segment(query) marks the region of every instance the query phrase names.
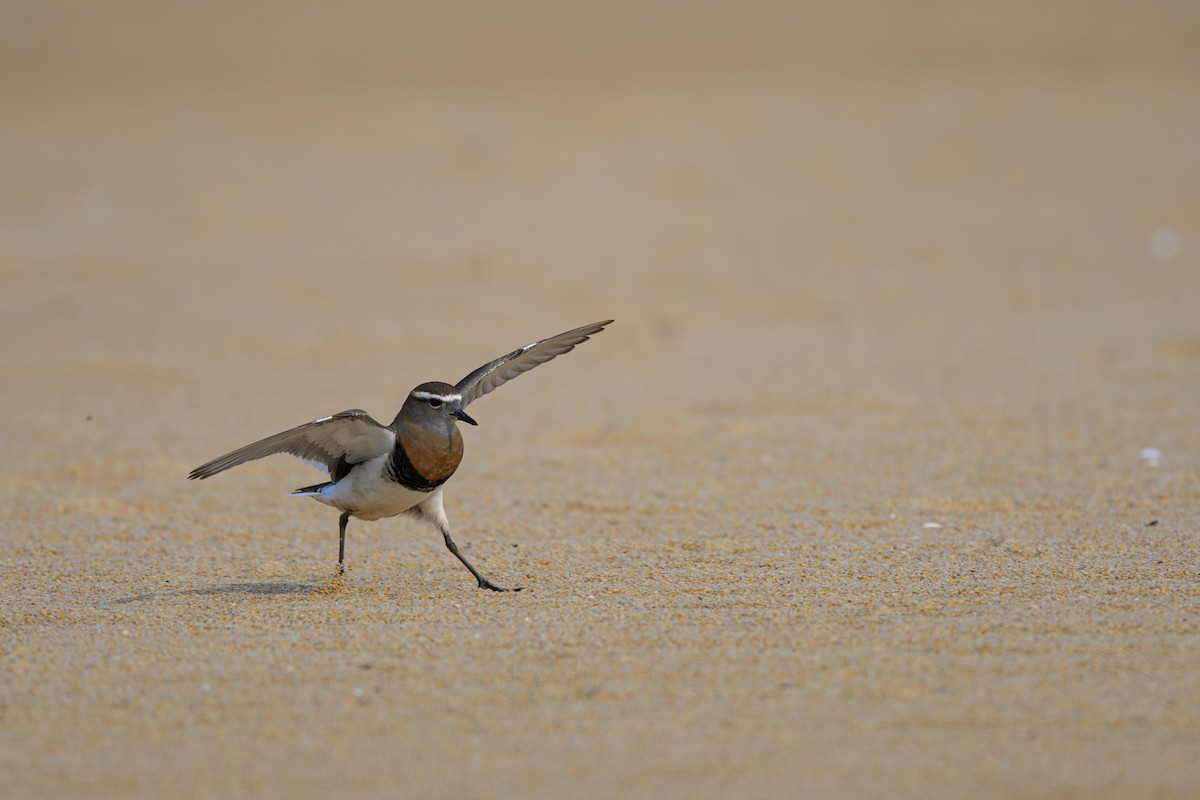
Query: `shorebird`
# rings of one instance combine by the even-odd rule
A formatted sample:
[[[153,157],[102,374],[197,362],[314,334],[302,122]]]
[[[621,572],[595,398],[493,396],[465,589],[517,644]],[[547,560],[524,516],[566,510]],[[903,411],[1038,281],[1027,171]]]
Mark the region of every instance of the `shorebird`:
[[[352,409],[311,421],[245,446],[193,469],[188,479],[204,479],[244,463],[278,453],[292,454],[329,473],[329,481],[298,489],[290,495],[309,497],[340,510],[338,562],[339,574],[344,570],[345,532],[351,516],[368,522],[407,513],[429,520],[443,536],[446,547],[476,577],[479,587],[497,591],[521,591],[498,586],[483,576],[461,553],[453,541],[443,505],[443,487],[462,461],[463,441],[456,423],[479,424],[463,410],[470,403],[525,372],[571,350],[612,323],[612,319],[581,327],[523,346],[474,370],[456,384],[426,381],[413,389],[389,426],[382,425],[361,409]]]

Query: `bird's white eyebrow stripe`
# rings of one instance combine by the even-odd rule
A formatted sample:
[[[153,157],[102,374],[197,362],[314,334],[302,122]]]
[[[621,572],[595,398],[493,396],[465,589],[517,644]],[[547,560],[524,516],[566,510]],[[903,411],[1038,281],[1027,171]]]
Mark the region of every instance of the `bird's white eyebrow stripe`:
[[[462,395],[457,393],[453,394],[443,395],[422,391],[412,391],[412,396],[417,398],[426,400],[435,399],[447,402],[461,401]]]

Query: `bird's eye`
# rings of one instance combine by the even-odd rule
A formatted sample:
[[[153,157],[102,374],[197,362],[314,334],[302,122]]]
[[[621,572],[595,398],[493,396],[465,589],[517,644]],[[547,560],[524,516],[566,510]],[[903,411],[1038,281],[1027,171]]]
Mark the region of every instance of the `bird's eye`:
[[[442,406],[443,402],[440,398],[428,398],[428,404],[433,408],[438,408]]]

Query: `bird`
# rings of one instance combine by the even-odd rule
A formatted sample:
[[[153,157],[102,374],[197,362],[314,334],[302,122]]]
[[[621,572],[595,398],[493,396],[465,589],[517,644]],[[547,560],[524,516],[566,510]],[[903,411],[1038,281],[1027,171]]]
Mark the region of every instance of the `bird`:
[[[367,522],[404,514],[421,517],[441,532],[446,548],[473,574],[480,588],[498,592],[521,591],[521,587],[505,588],[490,581],[463,556],[453,540],[443,505],[443,489],[462,461],[464,446],[457,422],[479,425],[465,410],[469,404],[520,375],[575,348],[613,322],[608,320],[576,328],[526,345],[477,368],[455,384],[437,381],[425,382],[412,389],[389,426],[381,424],[360,408],[325,416],[241,447],[192,469],[187,479],[206,479],[244,463],[280,453],[293,455],[329,472],[327,481],[295,490],[290,496],[308,497],[339,510],[338,574],[344,574],[345,540],[348,521],[353,517]]]

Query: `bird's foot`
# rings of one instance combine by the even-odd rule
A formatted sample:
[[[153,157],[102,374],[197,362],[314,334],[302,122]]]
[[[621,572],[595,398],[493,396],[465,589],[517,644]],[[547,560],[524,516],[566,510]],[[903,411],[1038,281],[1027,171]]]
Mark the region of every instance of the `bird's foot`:
[[[518,592],[522,591],[524,587],[519,587],[509,588],[498,586],[485,578],[479,577],[478,582],[479,588],[485,588],[497,592]]]
[[[331,576],[321,585],[315,590],[319,594],[338,594],[344,592],[347,587],[346,580],[343,574],[340,572]]]

